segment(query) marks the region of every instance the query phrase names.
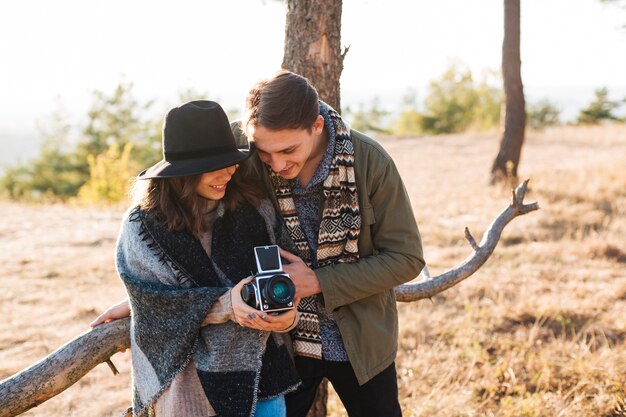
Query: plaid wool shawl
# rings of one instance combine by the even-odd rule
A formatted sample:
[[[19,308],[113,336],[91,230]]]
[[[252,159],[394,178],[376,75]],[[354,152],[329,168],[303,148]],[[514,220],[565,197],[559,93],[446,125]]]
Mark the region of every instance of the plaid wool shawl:
[[[231,321],[221,324],[201,325],[214,302],[239,280],[250,274],[250,268],[254,268],[252,246],[271,244],[275,241],[263,216],[252,207],[246,206],[232,213],[222,211],[213,228],[211,259],[207,255],[198,239],[186,232],[173,232],[139,208],[132,210],[123,223],[117,246],[117,269],[128,293],[132,313],[131,336],[131,350],[133,366],[133,415],[142,417],[152,415],[152,408],[159,397],[169,386],[177,375],[193,360],[200,382],[209,402],[220,417],[249,417],[254,411],[257,400],[272,398],[294,389],[299,380],[286,347],[280,338],[268,333],[240,326]],[[164,281],[172,279],[185,285],[169,285]]]

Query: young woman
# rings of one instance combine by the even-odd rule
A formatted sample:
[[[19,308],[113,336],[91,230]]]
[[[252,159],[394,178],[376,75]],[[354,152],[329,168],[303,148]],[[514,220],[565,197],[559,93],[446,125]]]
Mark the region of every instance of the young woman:
[[[217,103],[206,101],[193,101],[170,110],[165,117],[163,131],[163,160],[139,174],[136,185],[142,185],[137,205],[126,213],[117,242],[116,267],[128,293],[128,299],[110,309],[94,321],[92,325],[131,314],[131,351],[133,371],[133,415],[167,417],[233,416],[278,417],[285,415],[284,394],[294,389],[299,381],[286,346],[275,332],[286,332],[294,327],[298,319],[296,309],[274,316],[257,311],[244,303],[240,295],[241,287],[256,269],[252,247],[281,243],[281,229],[271,204],[263,198],[262,188],[240,172],[251,151],[238,150],[225,113]]]

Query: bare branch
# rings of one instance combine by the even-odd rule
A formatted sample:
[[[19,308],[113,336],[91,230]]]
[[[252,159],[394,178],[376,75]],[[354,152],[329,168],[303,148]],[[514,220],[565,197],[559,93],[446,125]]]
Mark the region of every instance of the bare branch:
[[[130,347],[129,332],[130,318],[103,324],[94,329],[79,336],[32,366],[0,382],[0,417],[9,417],[18,415],[42,403],[65,390],[77,381],[98,364],[108,361],[112,355],[119,351]],[[395,288],[396,300],[406,302],[429,298],[455,285],[471,275],[482,266],[492,253],[505,226],[516,217],[538,209],[538,203],[522,204],[527,189],[528,179],[513,192],[512,204],[495,219],[484,234],[479,245],[466,228],[466,235],[475,252],[459,266],[432,279],[426,267],[422,274],[426,279],[420,283],[403,285]]]
[[[103,324],[77,337],[43,359],[20,372],[0,382],[0,417],[16,416],[36,406],[57,395],[72,385],[97,365],[108,360],[112,355],[119,351],[130,347],[129,328],[131,319],[127,318]]]
[[[431,297],[457,284],[470,276],[480,268],[492,254],[500,238],[502,232],[508,223],[516,217],[539,209],[537,203],[526,204],[522,203],[530,180],[526,180],[513,191],[512,203],[494,220],[485,232],[479,245],[472,244],[473,239],[467,230],[466,235],[474,248],[474,253],[458,266],[432,279],[414,284],[405,284],[395,288],[396,301],[409,302]]]
[[[341,63],[344,60],[347,54],[348,53],[351,46],[352,45],[346,45],[348,46],[344,46],[344,48],[340,55],[341,59]]]
[[[475,251],[479,251],[479,247],[474,238],[469,230],[470,229],[466,227],[465,230],[465,236],[469,243]]]

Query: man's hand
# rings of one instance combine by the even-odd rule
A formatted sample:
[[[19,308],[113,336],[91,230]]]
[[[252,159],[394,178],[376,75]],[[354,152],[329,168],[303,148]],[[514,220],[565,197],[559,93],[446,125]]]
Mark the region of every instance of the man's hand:
[[[302,298],[316,294],[321,293],[321,288],[318,277],[312,269],[307,266],[301,258],[281,248],[280,249],[280,256],[290,262],[288,265],[283,265],[283,271],[289,274],[295,285],[296,289],[296,297]]]

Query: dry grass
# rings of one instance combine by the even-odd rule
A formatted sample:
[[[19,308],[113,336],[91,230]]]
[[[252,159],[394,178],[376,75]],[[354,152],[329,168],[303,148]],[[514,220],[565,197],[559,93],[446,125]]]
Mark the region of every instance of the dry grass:
[[[508,226],[494,255],[481,270],[467,281],[430,300],[400,305],[400,350],[397,362],[401,401],[405,416],[555,416],[626,417],[626,127],[609,125],[589,128],[568,127],[529,133],[522,158],[521,175],[532,178],[528,201],[539,201],[541,210],[515,220]],[[57,206],[28,206],[0,202],[0,257],[5,271],[0,284],[0,379],[32,363],[82,331],[94,314],[123,296],[123,288],[113,271],[113,247],[121,210],[81,209]],[[498,147],[498,137],[494,134],[451,136],[413,140],[387,139],[381,141],[395,159],[406,183],[423,236],[426,257],[433,276],[461,262],[471,252],[462,232],[467,225],[477,238],[499,212],[508,204],[509,191],[487,186],[489,167]],[[115,416],[129,404],[129,354],[125,353],[113,357],[122,374],[116,377],[102,364],[69,390],[25,415],[38,416]],[[334,393],[328,403],[331,417],[345,416]]]

